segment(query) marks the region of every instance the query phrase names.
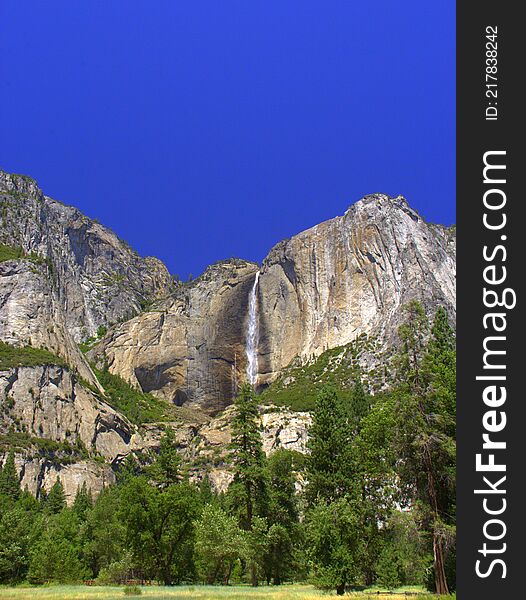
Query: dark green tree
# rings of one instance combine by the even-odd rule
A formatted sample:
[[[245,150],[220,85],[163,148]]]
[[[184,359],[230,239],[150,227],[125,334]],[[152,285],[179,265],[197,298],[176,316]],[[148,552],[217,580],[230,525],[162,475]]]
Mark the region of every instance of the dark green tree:
[[[267,519],[269,527],[267,537],[267,555],[265,559],[265,575],[268,583],[272,580],[275,586],[281,584],[287,577],[291,577],[297,564],[300,537],[298,499],[296,489],[295,461],[298,453],[278,448],[267,460],[267,472],[269,507]]]
[[[91,492],[87,487],[86,482],[83,482],[81,487],[77,488],[77,492],[74,501],[73,506],[73,510],[81,520],[84,520],[88,511],[92,509],[93,505],[93,501],[92,497]]]
[[[230,448],[234,472],[234,478],[229,490],[229,495],[231,507],[238,516],[239,525],[246,531],[251,531],[253,527],[253,521],[256,516],[264,516],[268,509],[268,502],[265,467],[265,460],[260,433],[258,405],[253,389],[250,385],[244,383],[234,403],[234,414],[231,427],[232,437]],[[256,564],[253,562],[250,566],[252,586],[258,584]]]
[[[46,512],[53,514],[59,513],[66,505],[66,501],[64,489],[62,484],[58,476],[50,491],[47,495],[45,499],[44,506]]]
[[[356,486],[352,476],[354,462],[352,456],[350,444],[352,436],[352,431],[349,425],[348,412],[340,400],[334,388],[327,386],[320,390],[316,400],[308,444],[310,451],[307,463],[307,476],[308,484],[306,492],[308,500],[311,505],[321,501],[330,502],[356,492]]]
[[[155,460],[147,470],[147,473],[157,486],[164,487],[177,483],[181,480],[181,472],[180,468],[181,464],[180,458],[177,450],[174,433],[172,429],[168,429],[161,438],[159,452]]]
[[[397,386],[393,392],[394,444],[398,459],[397,470],[407,492],[408,500],[418,512],[422,530],[429,534],[433,555],[434,584],[437,594],[447,594],[454,583],[446,574],[447,555],[454,545],[455,533],[455,475],[456,467],[455,418],[455,339],[444,309],[437,310],[429,337],[429,326],[422,306],[414,301],[407,306],[407,322],[400,327],[402,350],[400,355]]]
[[[137,477],[122,488],[120,513],[125,529],[125,543],[132,551],[137,564],[143,571],[144,576],[149,579],[158,579],[168,585],[191,579],[194,572],[193,554],[194,536],[194,524],[199,512],[199,498],[197,489],[186,483],[172,484],[165,488],[160,488],[150,485],[145,477]]]
[[[354,381],[351,395],[347,410],[348,414],[349,422],[353,435],[357,435],[360,431],[362,419],[369,413],[371,405],[371,399],[368,393],[367,393],[360,377],[358,376]]]
[[[12,500],[17,500],[21,492],[20,481],[15,464],[13,451],[10,451],[0,472],[0,495],[4,495]]]
[[[251,386],[244,384],[241,389],[240,394],[234,402],[234,414],[231,427],[232,437],[230,446],[232,463],[234,468],[234,478],[233,483],[236,488],[237,496],[236,500],[241,510],[240,523],[243,529],[250,531],[254,515],[263,515],[266,511],[267,494],[265,472],[265,457],[262,447],[260,431],[258,405],[255,395]]]

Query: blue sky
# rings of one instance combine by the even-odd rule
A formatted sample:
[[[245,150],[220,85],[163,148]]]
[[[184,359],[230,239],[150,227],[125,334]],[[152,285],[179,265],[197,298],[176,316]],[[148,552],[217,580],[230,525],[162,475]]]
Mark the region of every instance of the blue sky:
[[[115,230],[142,254],[159,256],[179,276],[197,275],[210,263],[233,255],[260,262],[274,243],[342,212],[366,193],[403,194],[427,220],[449,224],[455,222],[455,3],[451,1],[274,1],[51,0],[47,2],[4,0],[0,5],[1,138],[0,169],[34,176],[46,194],[73,205]]]

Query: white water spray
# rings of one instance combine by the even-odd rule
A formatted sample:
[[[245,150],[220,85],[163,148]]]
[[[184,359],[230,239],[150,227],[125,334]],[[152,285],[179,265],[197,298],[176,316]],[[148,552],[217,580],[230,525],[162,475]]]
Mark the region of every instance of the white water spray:
[[[248,381],[252,386],[256,386],[258,371],[258,359],[257,354],[259,339],[259,334],[257,302],[257,294],[260,272],[256,272],[255,280],[249,298],[248,327],[246,341],[246,346],[247,366],[246,370]]]

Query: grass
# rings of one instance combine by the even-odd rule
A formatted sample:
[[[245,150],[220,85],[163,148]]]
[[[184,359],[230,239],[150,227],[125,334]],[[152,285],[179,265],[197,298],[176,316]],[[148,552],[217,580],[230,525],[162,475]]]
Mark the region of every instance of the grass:
[[[180,586],[174,587],[152,586],[140,586],[141,595],[136,597],[145,598],[149,600],[175,600],[179,599],[190,600],[244,600],[248,598],[256,600],[321,600],[329,596],[336,597],[333,593],[322,592],[311,586],[295,584],[276,587],[261,586],[257,588],[252,588],[245,586],[214,587],[210,586]],[[112,600],[128,598],[134,596],[125,596],[124,587],[80,586],[45,586],[39,587],[0,588],[0,600]],[[364,592],[357,592],[348,594],[344,597],[359,600],[369,600],[381,598],[392,600],[405,600],[412,597],[418,600],[439,600],[438,596],[420,593],[416,596],[406,596],[403,589],[398,593],[386,595],[377,595],[376,590],[370,593]]]
[[[17,347],[0,341],[0,371],[6,370],[17,367],[30,367],[44,365],[56,365],[66,367],[64,360],[46,350],[29,346]]]

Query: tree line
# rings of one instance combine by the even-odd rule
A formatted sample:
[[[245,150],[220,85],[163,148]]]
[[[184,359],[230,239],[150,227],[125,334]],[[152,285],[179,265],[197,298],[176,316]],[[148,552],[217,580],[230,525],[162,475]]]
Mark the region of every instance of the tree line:
[[[21,487],[11,452],[0,471],[0,583],[72,582],[93,579],[103,583],[121,583],[131,579],[156,580],[169,585],[183,582],[273,584],[304,580],[341,594],[351,587],[379,584],[391,589],[403,584],[424,584],[443,595],[455,589],[455,338],[446,313],[441,307],[430,324],[421,305],[414,301],[406,307],[406,320],[400,328],[400,350],[391,365],[393,378],[390,388],[371,397],[359,376],[355,380],[351,399],[341,400],[336,389],[326,386],[319,390],[310,428],[307,455],[281,449],[266,457],[262,447],[257,398],[249,385],[243,386],[235,403],[230,454],[234,479],[225,493],[217,494],[206,476],[198,483],[186,478],[171,430],[162,435],[158,454],[150,466],[142,466],[130,455],[119,468],[117,483],[103,490],[94,501],[85,485],[78,490],[73,504],[67,508],[63,486],[58,478],[48,494],[38,500]]]

